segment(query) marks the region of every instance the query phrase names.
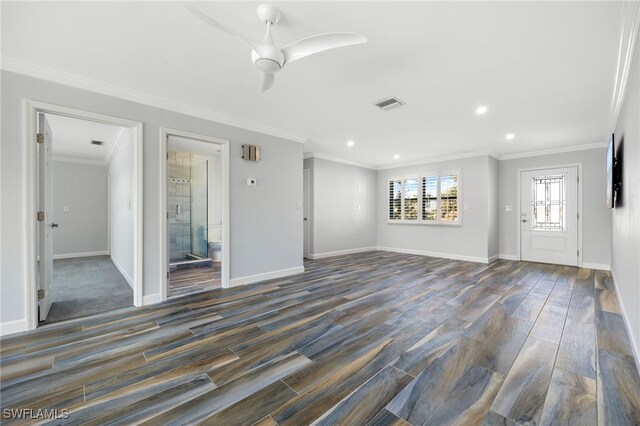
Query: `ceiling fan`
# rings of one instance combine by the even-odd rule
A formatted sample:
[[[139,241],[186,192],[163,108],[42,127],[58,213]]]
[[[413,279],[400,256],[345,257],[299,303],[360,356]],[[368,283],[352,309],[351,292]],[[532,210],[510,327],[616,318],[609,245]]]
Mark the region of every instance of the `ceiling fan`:
[[[245,36],[219,23],[192,4],[184,3],[182,4],[192,13],[206,23],[230,35],[240,38],[252,49],[251,56],[254,65],[260,72],[260,92],[264,92],[271,87],[275,79],[274,75],[287,64],[311,55],[336,48],[365,43],[368,39],[360,34],[341,32],[320,34],[302,39],[279,48],[275,45],[271,33],[271,27],[279,22],[282,17],[281,11],[276,7],[269,5],[262,5],[257,8],[257,13],[261,21],[266,23],[266,33],[261,42],[254,43]]]

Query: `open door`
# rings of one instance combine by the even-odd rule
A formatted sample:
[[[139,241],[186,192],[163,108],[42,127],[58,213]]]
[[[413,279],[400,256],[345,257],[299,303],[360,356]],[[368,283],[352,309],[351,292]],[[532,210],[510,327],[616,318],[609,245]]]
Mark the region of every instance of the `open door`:
[[[38,173],[39,177],[38,196],[38,231],[39,237],[38,284],[39,318],[40,322],[46,320],[52,304],[50,289],[53,277],[53,229],[59,225],[53,223],[52,180],[52,136],[50,127],[44,114],[39,114],[38,157]]]

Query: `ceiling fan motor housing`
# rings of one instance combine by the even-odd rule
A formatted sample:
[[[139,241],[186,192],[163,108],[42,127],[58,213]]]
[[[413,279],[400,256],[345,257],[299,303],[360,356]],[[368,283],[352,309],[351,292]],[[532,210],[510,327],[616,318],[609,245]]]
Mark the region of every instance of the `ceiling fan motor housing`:
[[[258,51],[252,49],[251,55],[254,66],[261,71],[268,73],[274,73],[280,70],[284,64],[285,60],[284,54],[275,45],[262,43],[256,46]]]

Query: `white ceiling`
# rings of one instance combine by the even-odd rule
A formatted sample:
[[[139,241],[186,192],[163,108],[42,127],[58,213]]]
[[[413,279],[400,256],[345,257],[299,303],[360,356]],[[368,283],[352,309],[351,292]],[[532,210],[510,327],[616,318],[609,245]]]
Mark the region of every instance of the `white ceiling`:
[[[285,18],[272,31],[279,46],[321,32],[348,31],[367,35],[369,43],[327,52],[291,64],[276,76],[276,84],[266,93],[258,94],[258,76],[251,63],[248,49],[241,41],[203,24],[178,3],[30,2],[2,2],[2,55],[282,130],[307,138],[305,152],[314,152],[373,165],[487,150],[503,154],[602,142],[607,138],[619,47],[622,2],[279,2]],[[226,25],[259,41],[265,29],[256,16],[256,2],[199,2],[199,8]],[[371,103],[392,95],[406,101],[407,106],[385,112],[376,109]],[[482,103],[490,108],[485,116],[476,116],[475,108]],[[357,142],[352,149],[345,145],[349,138]],[[507,132],[517,135],[511,141],[504,140]]]
[[[101,163],[106,163],[107,157],[114,144],[116,136],[121,128],[116,126],[50,114],[45,114],[47,120],[50,126],[52,135],[52,151],[54,158],[58,158],[84,160]],[[93,145],[89,142],[96,140],[104,142],[103,146]]]

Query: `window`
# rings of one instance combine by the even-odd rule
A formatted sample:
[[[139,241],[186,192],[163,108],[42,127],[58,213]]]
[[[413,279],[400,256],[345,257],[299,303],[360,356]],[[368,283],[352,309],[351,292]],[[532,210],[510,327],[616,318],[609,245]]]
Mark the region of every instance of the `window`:
[[[389,181],[389,221],[406,223],[439,224],[458,224],[460,219],[459,206],[459,172],[455,171],[424,174],[419,176],[413,176],[394,178]]]
[[[532,181],[532,208],[531,217],[533,218],[532,225],[532,229],[537,230],[552,230],[563,231],[565,228],[565,208],[566,200],[564,195],[565,191],[565,175],[553,175],[555,176],[535,177]]]

